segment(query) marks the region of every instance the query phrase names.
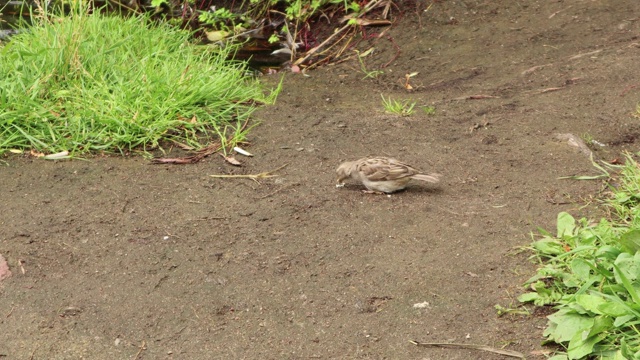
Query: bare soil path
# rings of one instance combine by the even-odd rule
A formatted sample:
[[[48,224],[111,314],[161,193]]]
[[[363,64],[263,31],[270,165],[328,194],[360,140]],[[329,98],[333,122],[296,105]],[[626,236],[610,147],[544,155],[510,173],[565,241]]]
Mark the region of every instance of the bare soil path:
[[[591,138],[607,146],[593,148],[595,156],[612,161],[624,150],[636,151],[640,120],[632,115],[640,98],[640,4],[636,1],[437,1],[427,12],[407,10],[401,22],[375,43],[376,57],[366,61],[371,70],[398,56],[378,79],[365,79],[356,60],[312,72],[310,77],[287,75],[277,104],[257,112],[261,124],[250,133],[252,154],[242,168],[233,168],[216,157],[188,166],[150,165],[143,159],[102,158],[54,162],[8,157],[0,168],[0,252],[8,261],[14,276],[0,282],[0,359],[504,359],[501,355],[469,350],[421,348],[408,341],[473,343],[519,351],[534,360],[540,350],[545,313],[498,316],[494,306],[515,307],[524,282],[536,268],[518,248],[527,245],[538,226],[553,230],[557,212],[567,210],[580,217],[582,201],[601,189],[596,182],[558,180],[560,176],[595,173],[587,156],[554,137],[561,132]],[[389,197],[362,194],[355,184],[336,190],[334,171],[340,162],[368,155],[394,156],[417,167],[445,175],[440,185],[418,184]],[[380,94],[436,107],[435,116],[418,109],[410,118],[384,114]],[[286,165],[279,176],[261,181],[210,178],[210,174],[264,172]],[[404,75],[419,72],[410,82],[417,89],[409,94],[402,86]]]

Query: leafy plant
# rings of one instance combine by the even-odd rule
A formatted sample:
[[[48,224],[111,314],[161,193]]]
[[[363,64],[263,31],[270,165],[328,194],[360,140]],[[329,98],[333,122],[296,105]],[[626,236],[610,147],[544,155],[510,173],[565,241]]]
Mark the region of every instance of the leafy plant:
[[[401,101],[393,100],[390,96],[387,100],[383,95],[381,95],[383,103],[383,106],[386,112],[402,116],[409,116],[413,114],[416,103],[408,100]]]
[[[542,238],[533,242],[532,247],[541,265],[536,275],[525,283],[534,291],[520,295],[519,301],[532,302],[537,305],[554,305],[557,311],[548,317],[548,324],[544,334],[549,341],[563,345],[566,350],[553,359],[583,359],[595,356],[601,359],[640,359],[640,213],[639,189],[640,185],[640,167],[631,156],[627,154],[626,165],[616,168],[620,170],[620,186],[612,189],[612,196],[604,202],[612,210],[610,219],[601,219],[597,224],[584,219],[576,220],[566,212],[559,213],[557,221],[557,233],[553,235],[541,230]]]
[[[164,5],[168,5],[169,3],[169,1],[167,0],[151,0],[151,4],[154,8],[158,8]]]
[[[234,13],[223,7],[219,8],[215,8],[211,11],[201,11],[198,17],[198,19],[202,24],[211,26],[215,29],[220,30],[232,30],[238,26],[240,26],[239,22],[245,22],[242,16]]]
[[[342,8],[345,14],[352,13],[360,13],[361,7],[357,1],[337,0],[249,0],[252,7],[251,13],[256,17],[262,18],[267,16],[269,9],[273,9],[278,7],[283,8],[288,20],[297,20],[302,23],[307,21],[311,17],[317,14],[324,9],[335,6]]]

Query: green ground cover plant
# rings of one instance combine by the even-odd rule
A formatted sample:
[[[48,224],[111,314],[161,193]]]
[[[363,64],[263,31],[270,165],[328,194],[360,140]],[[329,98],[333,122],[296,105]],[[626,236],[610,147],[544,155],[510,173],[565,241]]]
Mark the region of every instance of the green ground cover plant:
[[[71,153],[149,151],[167,143],[191,149],[201,149],[226,129],[244,123],[258,105],[273,102],[278,91],[265,92],[257,80],[248,77],[244,63],[226,61],[232,49],[198,47],[192,44],[190,33],[165,24],[154,22],[146,15],[124,17],[103,15],[96,11],[90,15],[81,9],[64,16],[41,16],[36,23],[0,47],[0,152],[29,150],[44,153],[67,151]]]
[[[625,165],[596,166],[609,177],[608,188],[610,195],[603,201],[609,215],[596,222],[585,219],[576,220],[569,213],[563,212],[558,215],[556,235],[541,230],[543,237],[533,242],[532,247],[540,264],[537,274],[526,283],[534,291],[520,295],[520,301],[533,303],[540,306],[553,305],[556,312],[548,317],[548,323],[544,334],[549,342],[560,344],[565,349],[550,358],[554,360],[581,359],[640,359],[640,166],[633,155],[627,155]],[[610,174],[609,170],[615,170],[615,175]]]
[[[386,98],[381,94],[383,106],[386,112],[392,114],[402,116],[409,116],[413,114],[416,103],[408,100],[399,101],[395,100],[390,97]]]

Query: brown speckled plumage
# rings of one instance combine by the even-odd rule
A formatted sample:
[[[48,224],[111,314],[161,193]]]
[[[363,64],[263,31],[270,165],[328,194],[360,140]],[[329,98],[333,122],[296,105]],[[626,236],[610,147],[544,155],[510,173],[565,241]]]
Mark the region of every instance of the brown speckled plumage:
[[[435,183],[439,182],[440,174],[425,174],[409,165],[392,158],[382,157],[372,157],[370,158],[364,158],[354,161],[346,162],[340,165],[336,171],[338,176],[338,184],[342,184],[345,179],[350,178],[362,184],[369,190],[375,192],[391,193],[405,188],[411,179],[413,179]]]

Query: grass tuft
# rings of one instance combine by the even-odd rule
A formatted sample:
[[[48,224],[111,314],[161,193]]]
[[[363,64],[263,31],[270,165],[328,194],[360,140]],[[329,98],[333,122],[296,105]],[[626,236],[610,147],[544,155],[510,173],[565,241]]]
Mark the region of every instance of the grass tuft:
[[[230,50],[211,50],[191,44],[189,33],[166,25],[152,22],[147,16],[122,17],[74,11],[72,15],[44,17],[0,48],[0,154],[9,150],[30,150],[45,153],[68,151],[72,153],[145,151],[157,148],[164,142],[174,142],[196,149],[204,147],[222,128],[245,121],[259,104],[273,102],[277,90],[266,96],[256,80],[247,80],[245,64],[226,61]]]
[[[408,100],[400,101],[394,100],[390,97],[387,99],[381,94],[384,109],[388,113],[397,115],[402,116],[409,116],[413,114],[416,103]]]

